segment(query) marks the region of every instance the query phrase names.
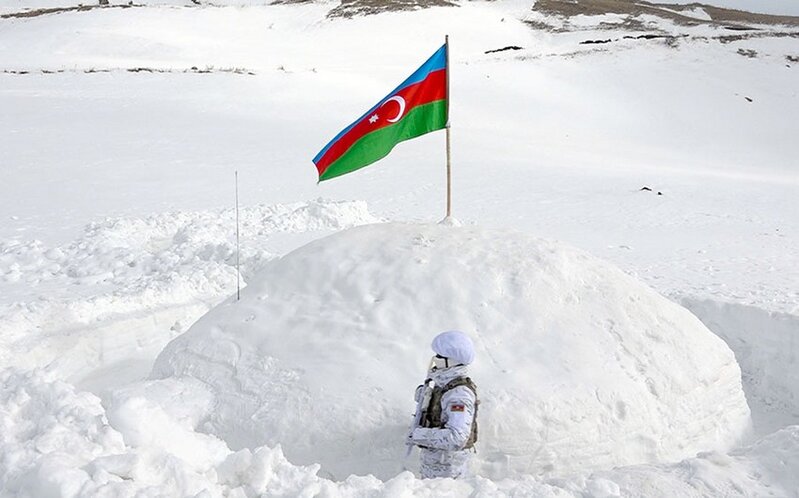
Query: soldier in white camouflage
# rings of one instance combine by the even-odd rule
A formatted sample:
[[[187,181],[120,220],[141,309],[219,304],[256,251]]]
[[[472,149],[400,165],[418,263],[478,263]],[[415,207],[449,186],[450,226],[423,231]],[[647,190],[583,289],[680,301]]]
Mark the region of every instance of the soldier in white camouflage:
[[[421,461],[420,472],[422,478],[436,478],[440,477],[459,478],[467,475],[470,457],[477,439],[477,410],[478,402],[475,385],[468,376],[467,367],[474,359],[474,347],[470,338],[461,331],[447,331],[436,336],[432,343],[432,348],[435,354],[429,376],[432,381],[429,404],[424,408],[419,425],[409,435],[410,441],[421,448]],[[424,385],[417,389],[417,403],[424,394]]]

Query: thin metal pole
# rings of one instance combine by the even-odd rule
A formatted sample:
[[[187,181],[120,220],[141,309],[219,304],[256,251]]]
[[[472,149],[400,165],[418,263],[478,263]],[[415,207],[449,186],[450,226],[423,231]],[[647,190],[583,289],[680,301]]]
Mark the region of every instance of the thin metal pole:
[[[451,217],[451,128],[449,116],[450,92],[450,74],[449,51],[448,35],[445,35],[446,57],[446,109],[447,113],[446,134],[447,177],[447,190],[446,213],[446,217]]]
[[[240,240],[239,217],[238,183],[238,173],[236,169],[235,174],[235,201],[236,223],[236,260],[237,282],[237,301],[240,300]]]

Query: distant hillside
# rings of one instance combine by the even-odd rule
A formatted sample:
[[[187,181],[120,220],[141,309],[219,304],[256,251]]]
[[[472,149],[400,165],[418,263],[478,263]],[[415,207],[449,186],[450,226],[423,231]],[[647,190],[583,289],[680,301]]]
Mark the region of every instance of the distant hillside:
[[[531,10],[553,15],[562,16],[618,14],[631,16],[652,15],[689,25],[704,24],[733,24],[737,25],[758,24],[774,24],[799,26],[799,16],[756,13],[699,3],[657,3],[633,0],[531,0]],[[11,0],[0,7],[0,18],[31,17],[68,11],[83,11],[106,7],[180,6],[251,6],[277,4],[311,4],[315,0],[87,0]],[[457,0],[343,0],[329,11],[329,16],[349,18],[362,15],[373,15],[385,12],[418,10],[432,7],[457,6]],[[761,10],[761,5],[753,3],[753,10]],[[780,12],[779,8],[771,5],[771,12]],[[719,0],[717,4],[726,2]]]
[[[728,23],[743,24],[777,24],[799,26],[799,17],[791,16],[760,14],[718,7],[700,3],[680,4],[653,3],[644,1],[622,0],[537,0],[533,9],[542,12],[562,16],[617,14],[635,16],[647,14],[667,18],[679,23],[694,25],[703,23],[714,24],[724,24]]]

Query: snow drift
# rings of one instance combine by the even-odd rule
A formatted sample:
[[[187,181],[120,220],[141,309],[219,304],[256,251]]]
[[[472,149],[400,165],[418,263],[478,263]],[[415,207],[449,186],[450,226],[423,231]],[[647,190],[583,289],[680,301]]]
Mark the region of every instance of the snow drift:
[[[312,496],[339,497],[450,497],[473,496],[600,497],[639,496],[644,489],[647,496],[790,496],[799,484],[799,476],[787,462],[794,462],[799,454],[799,425],[785,428],[752,445],[726,455],[710,452],[673,464],[630,466],[567,479],[544,481],[526,478],[496,482],[477,477],[463,480],[417,480],[407,471],[383,483],[373,477],[350,477],[337,483],[317,476],[319,466],[297,467],[286,460],[280,448],[257,447],[232,452],[214,437],[192,431],[190,426],[197,421],[185,410],[210,402],[202,383],[186,379],[153,381],[116,392],[112,398],[101,401],[94,394],[76,392],[73,387],[40,370],[26,371],[10,368],[0,371],[0,471],[0,496],[55,498],[170,496],[234,497],[255,496],[283,497]]]
[[[208,384],[216,399],[214,407],[205,414],[201,429],[222,437],[233,448],[280,444],[293,463],[321,463],[323,473],[340,479],[352,473],[391,477],[401,470],[404,437],[413,407],[412,392],[425,373],[431,338],[442,329],[459,328],[473,335],[478,355],[472,371],[481,393],[481,434],[474,466],[479,474],[496,478],[519,473],[546,474],[689,457],[701,450],[730,448],[748,428],[751,419],[741,386],[740,371],[731,351],[691,314],[610,265],[562,244],[538,239],[517,232],[430,225],[380,224],[350,229],[309,244],[267,264],[244,291],[241,300],[223,303],[170,343],[156,360],[152,377],[189,376]]]
[[[799,315],[786,313],[771,312],[755,307],[737,303],[728,303],[711,300],[685,297],[680,303],[693,313],[712,331],[724,340],[733,351],[742,370],[742,382],[752,414],[753,429],[757,435],[766,435],[799,421],[799,370],[796,365],[799,354]]]

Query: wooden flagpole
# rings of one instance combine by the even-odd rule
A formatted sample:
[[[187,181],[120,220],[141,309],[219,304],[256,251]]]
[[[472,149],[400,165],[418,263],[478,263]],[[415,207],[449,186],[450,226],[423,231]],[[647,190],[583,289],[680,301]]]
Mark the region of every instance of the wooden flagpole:
[[[449,116],[450,92],[450,71],[449,52],[448,35],[445,35],[446,57],[446,109],[447,113],[446,134],[446,145],[447,171],[446,169],[447,184],[446,216],[448,219],[451,215],[451,129]]]

